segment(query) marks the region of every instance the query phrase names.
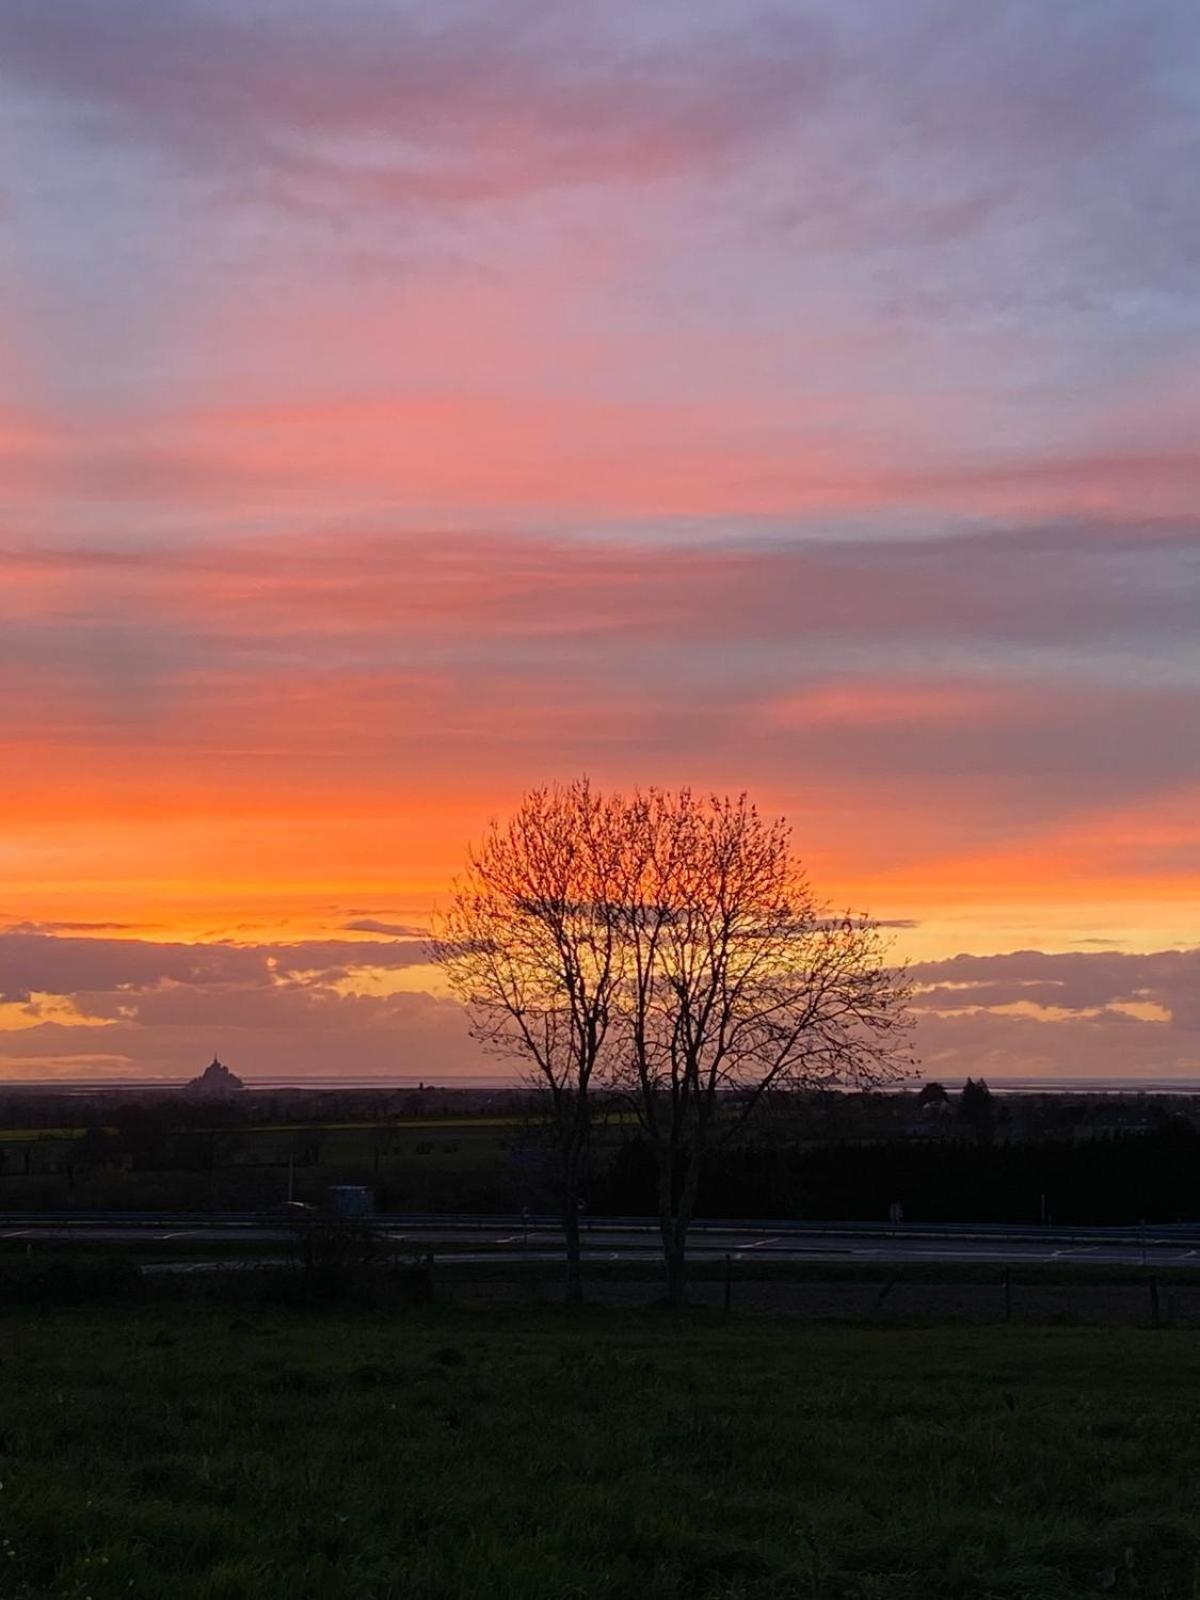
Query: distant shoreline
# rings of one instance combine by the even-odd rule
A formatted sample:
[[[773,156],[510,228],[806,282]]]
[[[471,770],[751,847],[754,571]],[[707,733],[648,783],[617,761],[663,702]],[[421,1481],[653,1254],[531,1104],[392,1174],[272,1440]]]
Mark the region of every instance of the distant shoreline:
[[[437,1082],[410,1075],[366,1077],[245,1077],[243,1093],[302,1092],[322,1093],[414,1091],[420,1089],[443,1094],[460,1090],[478,1093],[483,1091],[510,1092],[529,1087],[525,1081],[513,1078],[463,1076]],[[998,1095],[1054,1094],[1169,1095],[1200,1095],[1200,1078],[1163,1079],[1022,1077],[990,1079],[989,1086]],[[181,1093],[192,1080],[183,1078],[110,1078],[106,1079],[0,1079],[0,1093],[58,1093],[71,1094],[146,1092]],[[893,1093],[918,1092],[925,1082],[938,1081],[950,1092],[960,1091],[966,1079],[948,1077],[935,1079],[910,1079],[874,1092]]]

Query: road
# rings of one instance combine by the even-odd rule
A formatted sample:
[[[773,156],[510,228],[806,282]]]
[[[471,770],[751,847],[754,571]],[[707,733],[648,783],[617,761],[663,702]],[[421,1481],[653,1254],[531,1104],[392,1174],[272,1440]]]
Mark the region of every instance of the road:
[[[689,1243],[692,1259],[764,1260],[774,1263],[859,1262],[1058,1263],[1084,1266],[1140,1265],[1200,1269],[1200,1224],[1148,1226],[1144,1229],[1060,1229],[1031,1226],[963,1225],[944,1226],[774,1222],[763,1224],[703,1222],[695,1226]],[[0,1215],[0,1243],[71,1242],[268,1246],[293,1240],[297,1224],[269,1214],[7,1214]],[[561,1256],[560,1235],[549,1219],[487,1218],[385,1216],[371,1219],[373,1230],[401,1250],[452,1254],[457,1261],[554,1261]],[[651,1219],[598,1219],[584,1224],[584,1253],[595,1261],[628,1262],[652,1259],[658,1254],[657,1228]]]

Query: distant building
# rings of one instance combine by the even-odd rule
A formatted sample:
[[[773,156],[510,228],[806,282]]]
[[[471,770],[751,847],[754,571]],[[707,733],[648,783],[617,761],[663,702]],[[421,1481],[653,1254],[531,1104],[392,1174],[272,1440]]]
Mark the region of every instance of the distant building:
[[[207,1098],[224,1098],[245,1088],[243,1081],[232,1072],[215,1055],[213,1060],[203,1073],[188,1082],[185,1088],[185,1092]]]

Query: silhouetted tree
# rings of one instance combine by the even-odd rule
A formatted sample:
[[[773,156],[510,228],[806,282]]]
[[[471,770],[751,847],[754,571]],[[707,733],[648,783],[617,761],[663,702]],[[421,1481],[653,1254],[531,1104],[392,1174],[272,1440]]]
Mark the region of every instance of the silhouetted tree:
[[[630,1094],[656,1159],[659,1217],[669,1304],[684,1300],[686,1245],[702,1173],[713,1146],[735,1136],[773,1091],[849,1080],[861,1086],[884,1082],[905,1071],[906,981],[885,963],[885,946],[878,928],[862,916],[832,916],[818,903],[792,850],[785,822],[765,822],[745,797],[699,799],[686,789],[675,793],[652,789],[624,803],[623,982],[618,989],[620,1051],[606,1060],[606,1074]]]
[[[960,1094],[958,1112],[959,1119],[973,1130],[978,1139],[990,1138],[994,1130],[996,1112],[994,1098],[985,1080],[974,1080],[968,1077]]]
[[[791,849],[784,822],[765,822],[745,797],[698,799],[689,790],[601,796],[583,779],[568,787],[532,791],[509,824],[493,824],[439,926],[434,952],[470,1013],[474,1034],[490,1048],[524,1060],[548,1096],[557,1141],[570,1298],[580,1296],[578,1211],[596,1087],[610,1086],[635,1108],[654,1158],[668,1301],[683,1301],[686,1244],[704,1163],[715,1144],[736,1134],[776,1090],[848,1081],[863,1086],[890,1080],[904,1070],[907,984],[887,963],[879,929],[863,916],[832,916],[816,899]]]
[[[622,973],[620,849],[623,841],[620,801],[599,796],[584,778],[567,786],[532,790],[508,823],[494,822],[469,858],[468,867],[437,927],[433,954],[470,1015],[473,1034],[490,1050],[525,1062],[531,1081],[545,1093],[556,1146],[561,1219],[566,1243],[568,1300],[581,1299],[580,1220],[583,1181],[591,1131],[593,1079],[607,1039]]]

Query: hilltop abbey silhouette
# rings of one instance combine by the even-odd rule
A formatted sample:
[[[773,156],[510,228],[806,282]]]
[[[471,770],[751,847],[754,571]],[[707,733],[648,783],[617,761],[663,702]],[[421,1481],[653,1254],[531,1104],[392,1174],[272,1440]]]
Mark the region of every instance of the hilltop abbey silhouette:
[[[212,1062],[199,1076],[190,1080],[185,1087],[185,1092],[207,1098],[223,1098],[244,1089],[244,1082],[238,1077],[214,1055]]]

